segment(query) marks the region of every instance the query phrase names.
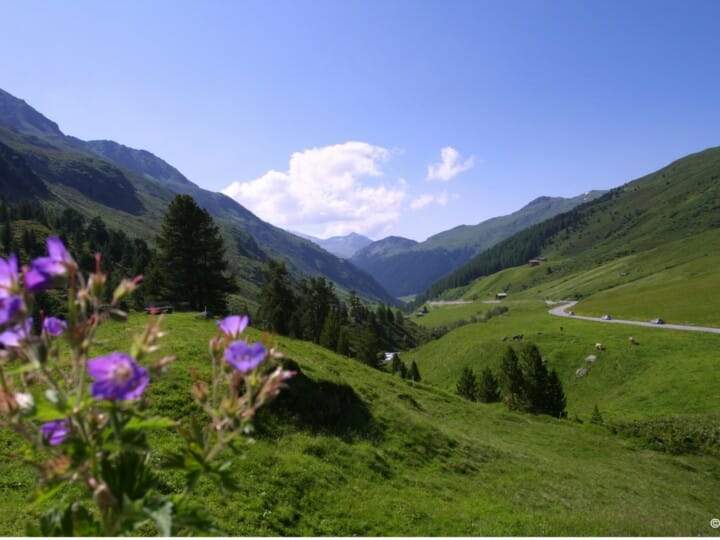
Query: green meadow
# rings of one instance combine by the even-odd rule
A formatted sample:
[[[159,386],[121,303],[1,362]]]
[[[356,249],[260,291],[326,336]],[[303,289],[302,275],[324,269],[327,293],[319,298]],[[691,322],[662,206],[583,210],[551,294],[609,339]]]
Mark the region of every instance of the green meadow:
[[[276,344],[302,370],[288,391],[259,417],[254,440],[234,462],[239,491],[225,494],[208,481],[199,486],[197,496],[224,532],[233,535],[298,535],[477,536],[490,535],[635,536],[718,535],[708,524],[720,507],[720,464],[714,451],[665,452],[649,447],[645,439],[573,419],[586,418],[596,402],[607,420],[648,418],[658,415],[719,413],[714,372],[720,336],[631,329],[640,345],[630,346],[624,328],[551,317],[540,300],[508,303],[509,311],[484,323],[469,324],[402,356],[403,360],[417,359],[424,381],[414,383],[371,368],[308,343],[279,337]],[[537,342],[543,355],[562,373],[571,418],[563,420],[506,411],[505,406],[473,403],[454,395],[454,372],[467,363],[477,368],[498,362],[504,336],[520,333]],[[215,331],[214,322],[195,319],[191,314],[176,313],[165,317],[167,351],[179,355],[167,376],[150,384],[148,394],[151,410],[180,419],[196,412],[187,392],[192,381],[191,369],[208,373],[207,342]],[[0,515],[0,535],[20,535],[35,511],[28,501],[37,477],[32,468],[22,463],[16,455],[2,459],[0,473],[4,510]],[[134,313],[127,323],[109,323],[101,329],[99,352],[127,349],[129,337],[143,326],[147,316]],[[179,489],[177,473],[163,469],[164,459],[178,442],[168,431],[152,434],[159,452],[157,463],[165,490]],[[429,324],[451,312],[461,316],[493,306],[478,303],[434,309],[422,321]],[[582,365],[598,340],[606,347],[586,378],[574,381],[574,367]],[[17,450],[17,438],[2,431],[0,445],[6,455]],[[250,330],[251,339],[260,339],[260,333]]]

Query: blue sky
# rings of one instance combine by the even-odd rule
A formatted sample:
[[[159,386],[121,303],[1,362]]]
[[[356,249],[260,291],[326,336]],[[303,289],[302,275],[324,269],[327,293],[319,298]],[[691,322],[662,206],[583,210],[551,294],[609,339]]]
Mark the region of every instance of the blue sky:
[[[157,154],[204,188],[227,192],[263,218],[285,228],[319,236],[359,232],[376,239],[392,234],[421,240],[434,233],[514,211],[539,195],[573,196],[592,189],[607,189],[644,175],[684,155],[720,144],[719,71],[718,67],[720,1],[433,1],[160,1],[4,1],[0,20],[0,87],[21,98],[58,123],[64,132],[84,139],[110,139]]]

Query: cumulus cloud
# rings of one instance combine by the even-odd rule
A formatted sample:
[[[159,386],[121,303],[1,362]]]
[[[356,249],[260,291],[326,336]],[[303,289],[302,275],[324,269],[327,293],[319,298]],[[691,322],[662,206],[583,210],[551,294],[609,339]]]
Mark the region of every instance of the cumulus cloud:
[[[428,165],[428,169],[427,180],[435,180],[448,181],[463,172],[473,167],[475,163],[475,157],[471,156],[463,162],[460,162],[460,152],[449,146],[441,149],[441,162]]]
[[[419,210],[433,203],[437,204],[440,206],[446,206],[450,199],[457,199],[459,195],[455,194],[449,195],[447,191],[444,191],[438,194],[424,194],[410,202],[410,208],[413,210]]]
[[[390,184],[383,182],[381,165],[389,159],[391,153],[386,149],[363,142],[353,142],[305,150],[291,155],[287,172],[271,170],[259,178],[246,182],[235,182],[221,191],[267,221],[281,227],[302,230],[305,226],[320,225],[324,228],[322,236],[342,235],[355,232],[371,236],[388,230],[399,219],[401,207],[406,194],[407,183],[402,179]]]

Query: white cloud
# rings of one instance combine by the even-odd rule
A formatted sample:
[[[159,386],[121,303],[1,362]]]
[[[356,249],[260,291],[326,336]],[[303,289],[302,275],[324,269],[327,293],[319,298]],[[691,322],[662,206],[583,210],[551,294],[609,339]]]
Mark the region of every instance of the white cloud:
[[[435,180],[448,181],[463,172],[473,167],[475,163],[475,156],[471,156],[461,164],[459,151],[449,146],[441,149],[441,162],[428,165],[428,169],[427,180]]]
[[[458,194],[449,195],[446,190],[438,194],[424,194],[410,202],[410,208],[413,210],[419,210],[427,206],[432,203],[438,204],[440,206],[446,206],[450,199],[455,199],[460,198]]]
[[[425,194],[413,200],[410,204],[410,208],[414,210],[418,210],[423,208],[431,203],[435,200],[435,195]]]
[[[235,182],[221,191],[267,221],[281,227],[302,230],[305,226],[320,225],[324,227],[323,236],[341,235],[356,232],[371,236],[389,230],[399,218],[402,203],[406,195],[407,183],[403,178],[392,184],[382,182],[383,173],[380,166],[390,158],[390,152],[384,148],[361,142],[348,142],[341,144],[304,150],[292,154],[287,172],[271,170],[261,177],[244,183]]]

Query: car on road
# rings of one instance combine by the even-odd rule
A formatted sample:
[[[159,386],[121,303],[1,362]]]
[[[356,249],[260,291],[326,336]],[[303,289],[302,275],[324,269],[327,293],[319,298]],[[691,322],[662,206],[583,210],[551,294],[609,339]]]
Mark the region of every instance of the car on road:
[[[606,321],[612,320],[612,317],[608,314],[606,314],[601,317],[602,320],[608,320]]]
[[[650,321],[653,324],[659,324],[657,325],[665,324],[665,321],[661,318],[655,318]]]

